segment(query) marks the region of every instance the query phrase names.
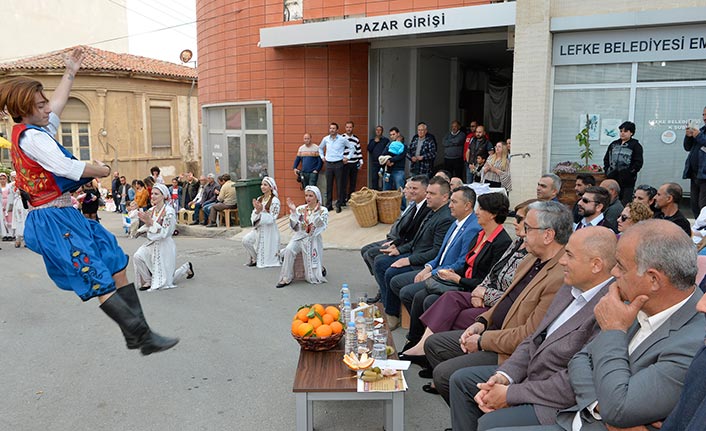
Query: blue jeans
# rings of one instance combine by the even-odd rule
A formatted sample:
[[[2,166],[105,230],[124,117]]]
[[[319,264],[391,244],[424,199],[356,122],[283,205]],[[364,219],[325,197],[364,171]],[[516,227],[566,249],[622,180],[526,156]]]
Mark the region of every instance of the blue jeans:
[[[209,218],[210,214],[211,208],[217,202],[212,202],[204,205],[203,205],[202,209],[204,213],[204,217],[205,223],[208,223]]]
[[[405,181],[405,174],[404,170],[396,170],[389,172],[390,176],[389,181],[383,181],[383,190],[387,191],[392,190],[399,190],[400,188],[404,189]]]

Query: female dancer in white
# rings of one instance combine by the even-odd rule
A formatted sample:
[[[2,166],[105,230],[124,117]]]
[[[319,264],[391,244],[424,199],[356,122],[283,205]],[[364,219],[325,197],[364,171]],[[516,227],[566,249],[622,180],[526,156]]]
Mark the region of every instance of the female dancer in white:
[[[280,251],[283,261],[279,282],[276,287],[281,288],[291,283],[294,277],[294,263],[297,254],[301,252],[303,257],[303,263],[305,274],[305,279],[310,283],[316,284],[326,282],[325,275],[325,270],[322,263],[323,241],[321,235],[328,225],[328,210],[321,205],[321,192],[317,186],[306,186],[305,191],[305,198],[306,204],[296,207],[293,201],[288,197],[287,204],[290,210],[290,227],[294,232],[287,247]]]
[[[141,290],[153,291],[160,289],[167,289],[177,287],[175,283],[185,278],[191,279],[194,275],[192,263],[188,262],[176,269],[176,246],[172,238],[176,223],[176,215],[174,209],[166,202],[170,194],[166,186],[157,182],[153,187],[151,195],[152,208],[147,211],[138,213],[138,217],[145,224],[137,231],[146,233],[148,241],[137,250],[134,255],[135,278]]]
[[[253,208],[251,219],[254,229],[245,236],[242,241],[244,247],[248,253],[250,258],[247,266],[255,266],[259,268],[281,266],[277,255],[280,245],[280,235],[277,224],[277,220],[280,212],[280,202],[278,198],[278,192],[275,180],[270,177],[264,177],[261,184],[261,190],[263,195],[253,200]]]
[[[10,176],[12,181],[10,184],[11,186],[11,191],[10,198],[8,201],[8,211],[10,211],[9,207],[11,207],[12,217],[12,227],[15,238],[15,248],[18,248],[22,246],[24,242],[24,228],[27,211],[24,207],[19,189],[15,181],[15,171],[12,171]]]

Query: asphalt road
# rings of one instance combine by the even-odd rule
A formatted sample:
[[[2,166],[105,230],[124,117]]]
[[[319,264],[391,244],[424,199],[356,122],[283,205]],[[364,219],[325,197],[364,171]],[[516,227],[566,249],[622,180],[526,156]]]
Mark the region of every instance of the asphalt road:
[[[11,243],[0,243],[0,420],[0,431],[39,430],[294,430],[296,401],[291,390],[300,346],[289,336],[291,317],[300,304],[338,301],[341,282],[348,282],[354,295],[376,293],[375,285],[357,251],[325,250],[324,257],[329,282],[320,286],[300,282],[275,290],[279,269],[245,268],[245,253],[240,243],[229,239],[188,237],[176,236],[178,265],[187,260],[193,262],[196,278],[182,282],[178,289],[139,294],[151,328],[165,335],[181,337],[181,342],[172,350],[146,357],[126,349],[119,329],[98,307],[97,299],[84,304],[72,293],[57,289],[47,276],[40,256],[26,249],[14,249]],[[315,430],[381,430],[383,421],[382,402],[314,402]],[[450,425],[448,409],[440,397],[423,393],[415,365],[405,374],[411,389],[405,394],[406,430],[442,430]],[[144,240],[123,238],[118,215],[102,213],[105,225],[117,235],[126,253],[131,255]],[[403,329],[393,332],[398,348],[403,344]],[[134,279],[132,265],[128,266],[130,280]]]

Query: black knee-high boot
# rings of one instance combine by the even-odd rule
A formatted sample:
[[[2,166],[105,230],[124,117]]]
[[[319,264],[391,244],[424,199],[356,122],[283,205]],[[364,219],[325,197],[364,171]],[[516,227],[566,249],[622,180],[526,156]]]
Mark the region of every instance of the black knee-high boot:
[[[147,355],[169,349],[178,343],[179,338],[169,338],[161,336],[151,331],[146,322],[139,303],[139,299],[134,289],[134,285],[128,285],[120,289],[114,294],[109,297],[100,307],[105,313],[119,325],[125,337],[128,348],[134,349],[140,348],[142,354]],[[130,298],[130,301],[125,299],[126,296]],[[132,301],[133,306],[129,305]]]

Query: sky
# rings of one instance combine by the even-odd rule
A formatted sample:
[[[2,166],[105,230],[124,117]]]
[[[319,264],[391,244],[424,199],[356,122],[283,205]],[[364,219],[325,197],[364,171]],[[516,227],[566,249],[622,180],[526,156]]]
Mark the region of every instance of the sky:
[[[127,15],[129,38],[129,53],[177,63],[181,63],[179,57],[182,50],[189,49],[195,54],[192,61],[196,60],[196,47],[195,0],[126,0]]]

